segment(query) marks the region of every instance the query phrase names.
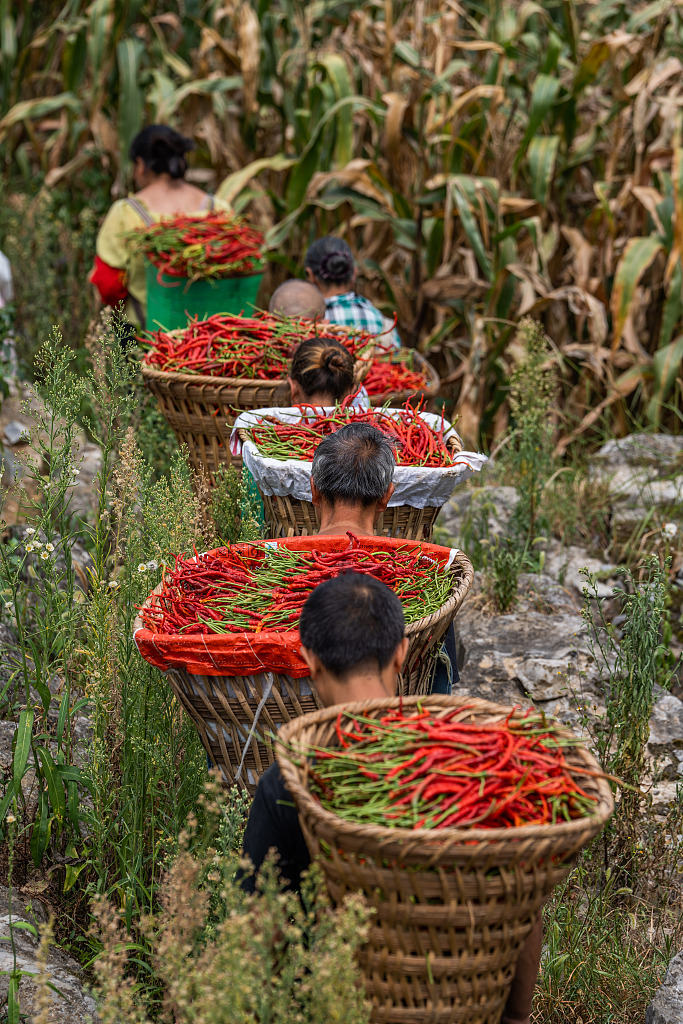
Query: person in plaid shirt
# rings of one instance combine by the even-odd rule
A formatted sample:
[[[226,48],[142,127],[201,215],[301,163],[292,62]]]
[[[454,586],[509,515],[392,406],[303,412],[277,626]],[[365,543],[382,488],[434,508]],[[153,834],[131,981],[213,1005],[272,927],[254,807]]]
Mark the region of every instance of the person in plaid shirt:
[[[354,258],[350,248],[346,242],[334,236],[325,236],[312,244],[308,249],[305,260],[305,269],[307,280],[316,285],[324,296],[326,309],[325,318],[330,322],[346,326],[355,327],[374,335],[382,335],[380,342],[387,347],[398,348],[401,344],[400,338],[391,320],[383,315],[370,301],[353,290],[356,274]]]

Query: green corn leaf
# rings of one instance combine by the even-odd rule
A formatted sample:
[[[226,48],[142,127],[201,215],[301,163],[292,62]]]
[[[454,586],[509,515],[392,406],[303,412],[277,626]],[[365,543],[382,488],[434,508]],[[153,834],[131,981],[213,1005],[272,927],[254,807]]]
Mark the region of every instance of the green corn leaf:
[[[616,271],[611,298],[611,309],[613,320],[613,349],[619,345],[623,329],[630,312],[637,286],[642,276],[663,248],[661,241],[655,234],[647,237],[631,238],[627,243]]]
[[[64,92],[55,96],[41,99],[24,100],[13,105],[7,113],[0,121],[0,140],[4,137],[8,129],[15,125],[24,121],[42,118],[65,109],[77,113],[83,108],[80,100],[74,93]]]
[[[683,335],[679,335],[673,342],[656,352],[653,360],[652,369],[654,384],[654,391],[648,407],[648,418],[653,425],[658,426],[660,418],[662,406],[672,389],[683,362]]]
[[[140,58],[144,50],[141,40],[127,38],[120,41],[117,47],[117,60],[119,75],[119,133],[122,157],[127,155],[131,141],[141,128],[144,114],[144,100],[139,84]]]
[[[13,779],[16,796],[20,795],[21,787],[21,782],[24,776],[31,747],[32,732],[34,717],[33,709],[21,711],[15,737],[15,746],[13,760]]]
[[[534,199],[543,205],[547,204],[551,185],[553,179],[557,154],[559,148],[560,138],[557,134],[549,136],[537,136],[532,139],[528,149],[527,156],[531,177],[531,190]]]
[[[669,345],[683,309],[683,277],[681,259],[679,258],[675,263],[669,284],[667,297],[663,309],[658,344],[658,348],[662,349]]]
[[[108,47],[112,40],[112,31],[114,16],[114,0],[94,0],[89,9],[89,27],[87,43],[91,77],[96,90],[103,84],[100,79]]]
[[[355,90],[345,61],[339,54],[326,54],[317,61],[314,67],[324,71],[332,87],[335,100],[353,97]],[[344,106],[335,121],[336,136],[334,160],[335,166],[340,167],[346,166],[353,158],[353,110],[351,106]]]
[[[556,103],[560,88],[560,82],[557,78],[544,74],[539,74],[535,80],[531,97],[529,119],[526,131],[515,160],[515,167],[519,165],[531,141],[536,135],[542,123],[548,114],[552,110]]]
[[[452,182],[453,196],[465,233],[485,277],[489,281],[493,281],[493,267],[485,248],[479,228],[470,203],[459,183]]]

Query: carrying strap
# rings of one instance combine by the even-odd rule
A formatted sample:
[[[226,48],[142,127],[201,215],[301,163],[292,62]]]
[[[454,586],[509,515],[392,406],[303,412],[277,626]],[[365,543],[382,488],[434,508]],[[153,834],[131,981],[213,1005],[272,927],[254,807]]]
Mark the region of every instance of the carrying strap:
[[[255,712],[253,721],[244,746],[242,752],[241,760],[235,775],[235,783],[239,781],[250,744],[255,733],[261,712],[269,697],[274,684],[274,674],[270,671],[266,676],[266,684],[263,690],[263,693]]]

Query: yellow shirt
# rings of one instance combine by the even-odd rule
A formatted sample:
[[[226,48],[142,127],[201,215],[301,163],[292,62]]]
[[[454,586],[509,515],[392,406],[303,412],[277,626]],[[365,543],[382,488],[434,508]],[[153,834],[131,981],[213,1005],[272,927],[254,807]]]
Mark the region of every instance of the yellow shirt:
[[[96,242],[96,252],[100,259],[112,267],[126,271],[126,286],[130,295],[137,301],[146,314],[146,286],[144,257],[140,255],[132,256],[126,236],[132,231],[145,225],[137,209],[125,200],[121,199],[116,201],[109,210],[100,228]],[[131,196],[147,211],[152,221],[156,222],[170,215],[153,212],[137,197]],[[232,206],[224,201],[214,198],[212,207],[213,211],[232,212]],[[126,304],[127,318],[133,323],[138,323],[138,316],[135,310],[135,304],[129,300]],[[210,211],[206,208],[196,212],[197,216],[205,215]]]

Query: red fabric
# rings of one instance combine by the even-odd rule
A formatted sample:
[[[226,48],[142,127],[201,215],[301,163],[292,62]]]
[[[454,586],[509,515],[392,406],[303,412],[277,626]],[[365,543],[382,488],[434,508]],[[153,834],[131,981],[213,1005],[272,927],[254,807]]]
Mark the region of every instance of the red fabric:
[[[129,293],[124,283],[125,277],[125,270],[112,267],[103,261],[99,256],[95,256],[94,266],[89,276],[89,280],[98,290],[105,305],[114,306],[127,299]]]
[[[249,675],[268,671],[284,673],[294,678],[302,678],[310,675],[308,667],[299,654],[300,640],[298,630],[204,635],[198,634],[170,635],[155,633],[145,628],[136,629],[134,638],[139,651],[145,660],[163,671],[172,666],[182,666],[191,674],[213,676]],[[450,548],[423,542],[410,541],[398,538],[374,537],[360,537],[359,542],[362,547],[372,551],[420,548],[423,554],[445,565],[451,553]],[[347,535],[335,537],[300,537],[269,541],[269,545],[282,544],[291,550],[341,551],[349,544]],[[255,553],[254,544],[242,543],[233,546],[244,553]]]

